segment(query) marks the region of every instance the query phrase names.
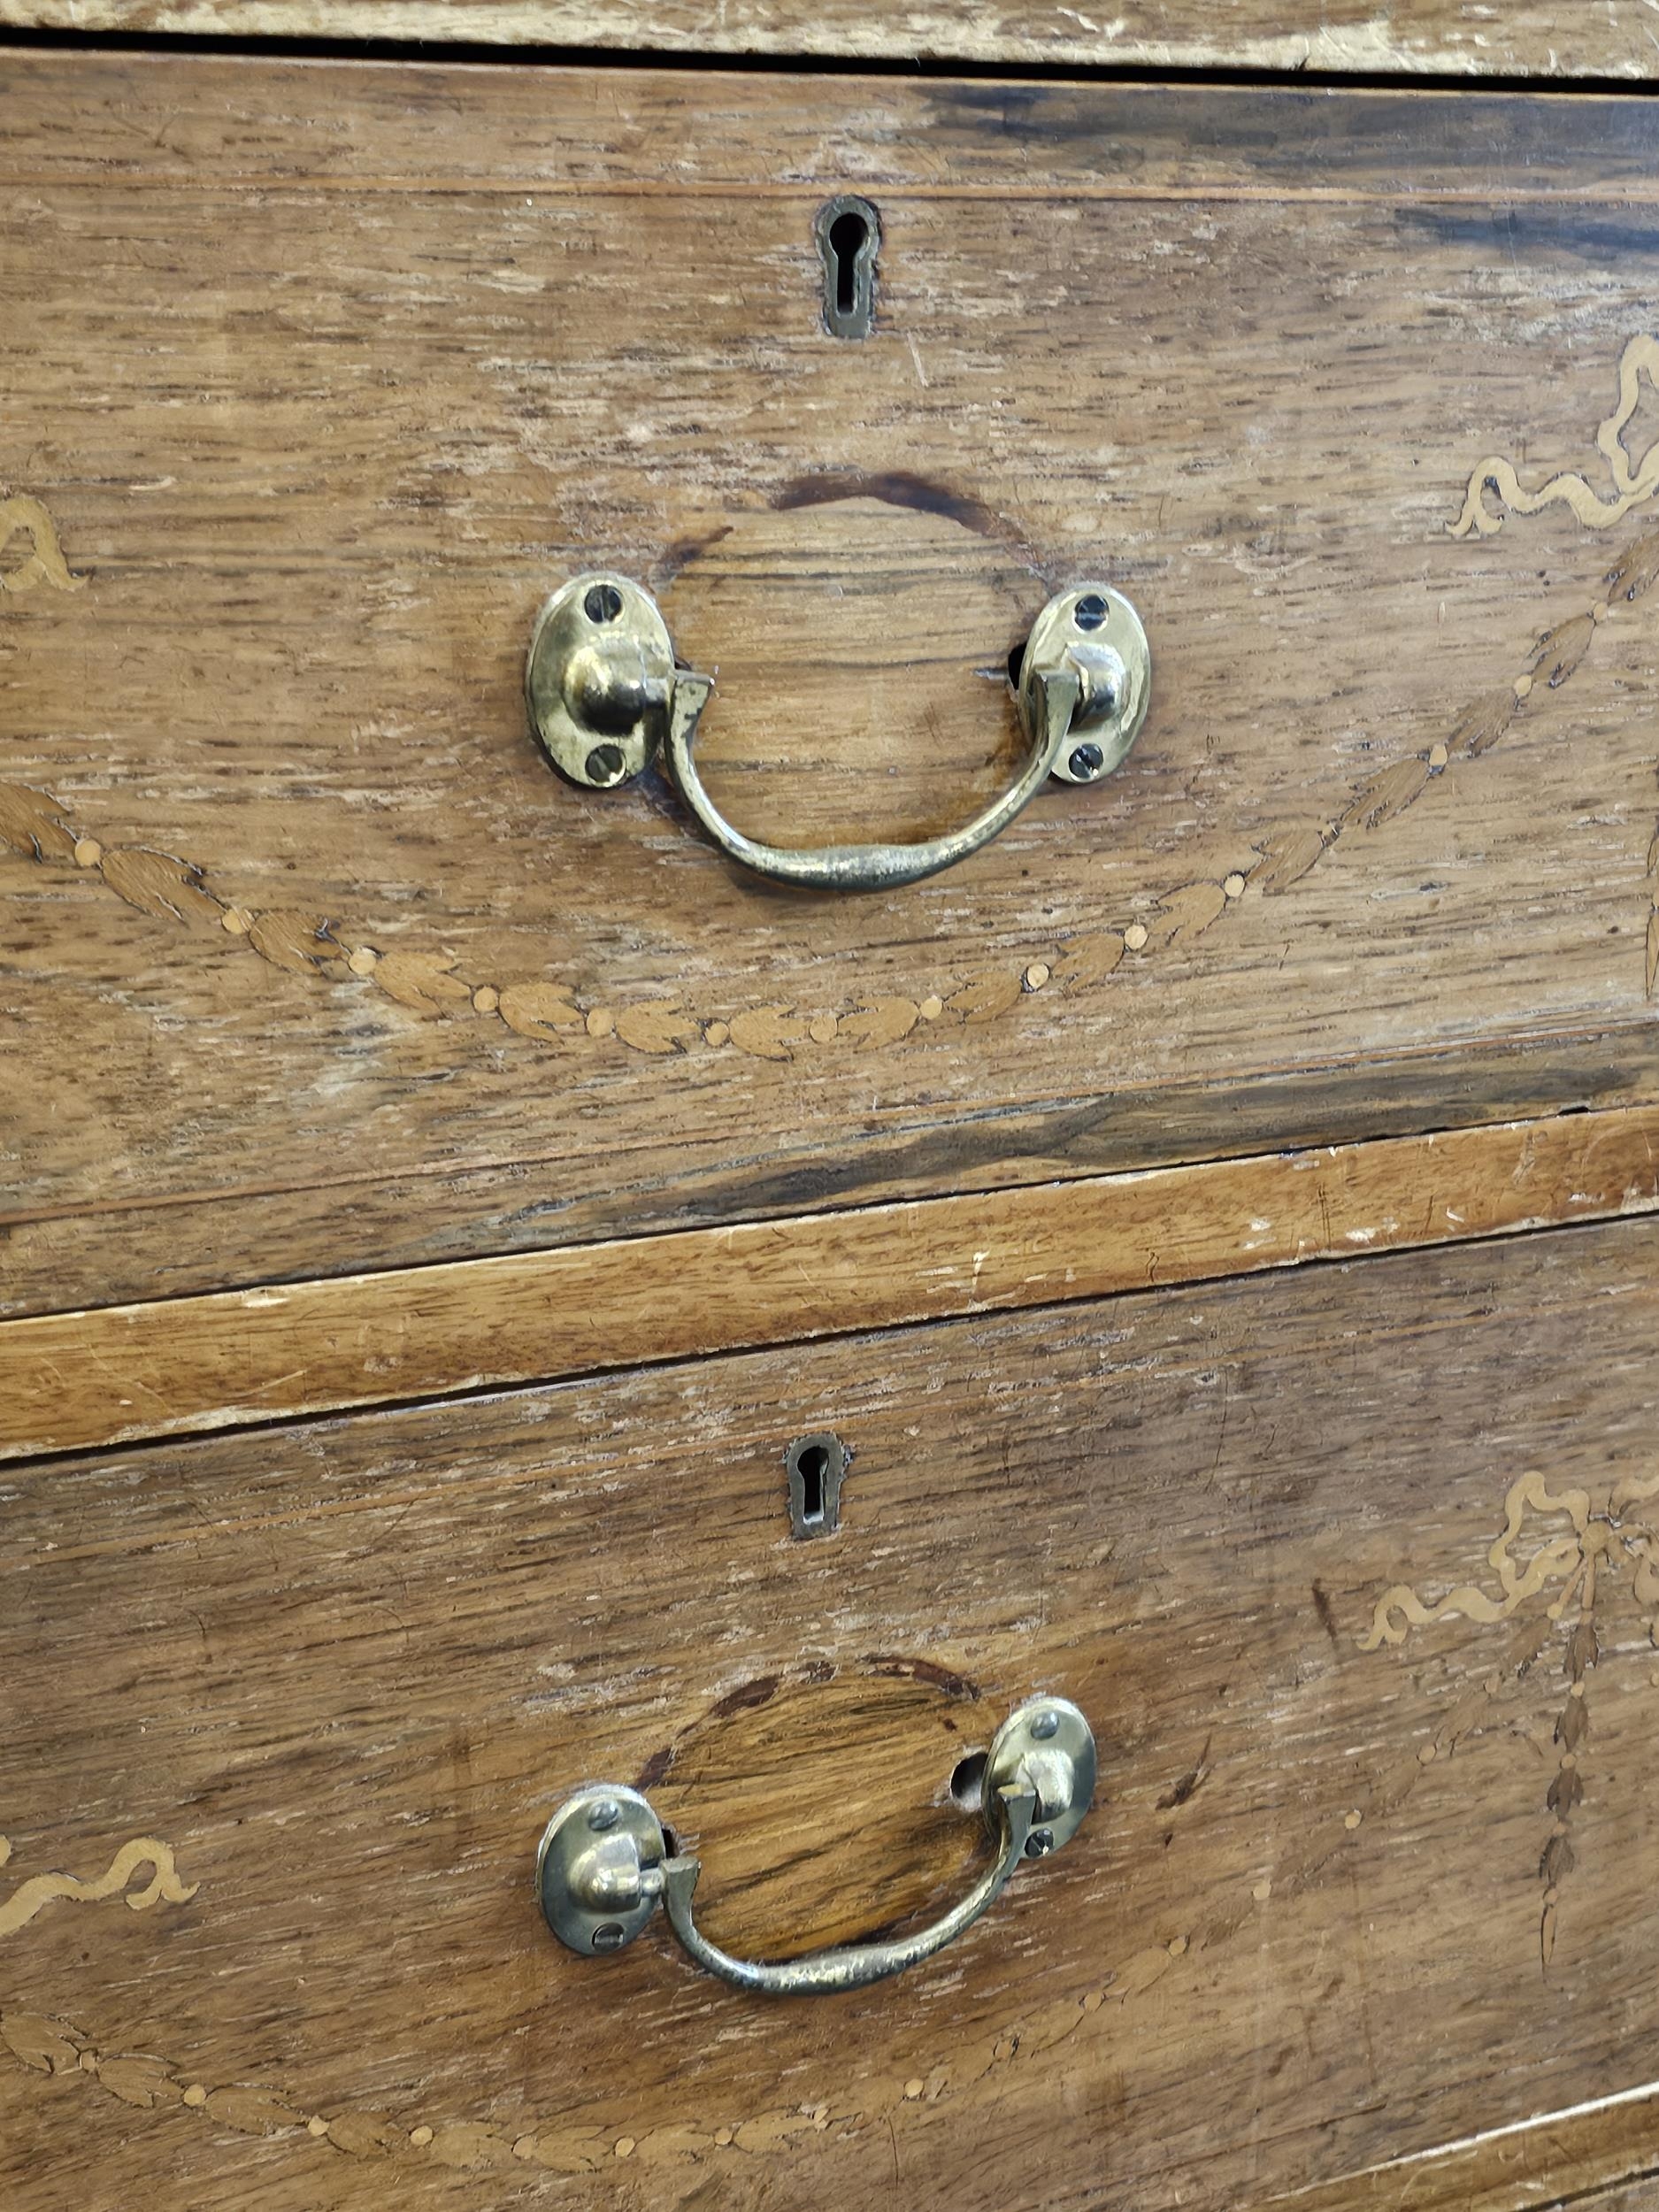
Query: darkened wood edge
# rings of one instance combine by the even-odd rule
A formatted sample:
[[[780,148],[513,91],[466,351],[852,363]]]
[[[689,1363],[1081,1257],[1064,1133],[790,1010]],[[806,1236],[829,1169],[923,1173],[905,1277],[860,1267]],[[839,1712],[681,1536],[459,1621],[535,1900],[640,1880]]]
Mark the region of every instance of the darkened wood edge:
[[[385,1272],[31,1317],[0,1325],[0,1457],[14,1458],[412,1402],[726,1351],[1051,1303],[1659,1210],[1659,1108],[1640,1107],[1117,1176]]]
[[[777,124],[778,80],[768,71],[608,68],[611,98],[594,101],[592,68],[511,59],[460,65],[440,58],[392,62],[86,48],[0,46],[0,87],[9,104],[0,185],[262,191],[300,186],[388,192],[695,193],[811,196],[845,185],[942,198],[1170,197],[1469,199],[1482,206],[1535,199],[1659,204],[1659,117],[1638,91],[1548,96],[1530,91],[1389,89],[1194,82],[1096,82],[860,74],[856,61],[833,81],[835,100],[857,103],[864,153],[802,130],[787,171],[758,180],[743,150]],[[132,134],[129,104],[157,101],[165,77],[172,161]],[[387,168],[386,127],[407,131],[411,159]],[[53,121],[73,102],[80,127],[65,134]],[[326,81],[350,72],[349,101],[333,96]],[[1010,146],[1020,153],[1018,180],[1009,178]]]
[[[1072,73],[1202,70],[1463,84],[1518,79],[1556,86],[1640,82],[1659,73],[1654,50],[1617,11],[1527,5],[1478,11],[1445,0],[1442,4],[1334,20],[1329,8],[1210,8],[1169,0],[1147,0],[1100,23],[1069,9],[959,7],[954,19],[938,9],[871,9],[811,0],[780,0],[740,10],[734,21],[712,0],[595,10],[572,0],[0,0],[0,25],[45,39],[75,36],[380,52],[440,45],[447,54],[556,50],[579,59],[784,69],[1043,69]]]
[[[477,1162],[445,1159],[427,1173],[352,1159],[333,1161],[311,1180],[139,1192],[50,1209],[0,1210],[0,1237],[11,1234],[0,1284],[0,1317],[22,1317],[93,1303],[64,1284],[93,1279],[103,1306],[314,1279],[319,1273],[387,1273],[480,1256],[497,1257],[895,1202],[991,1194],[1007,1187],[1228,1162],[1255,1153],[1299,1150],[1646,1105],[1659,1087],[1655,1026],[1645,1009],[1623,1024],[1470,1044],[1445,1041],[1417,1049],[1239,1075],[1223,1090],[1211,1082],[1147,1086],[959,1111],[944,1122],[918,1113],[849,1148],[757,1141],[749,1157],[733,1163],[729,1147],[687,1142],[668,1172],[627,1176],[584,1194],[549,1195],[550,1163],[533,1150]],[[342,1205],[348,1206],[357,1267],[319,1268],[315,1255],[336,1245]],[[168,1217],[167,1261],[159,1279],[150,1219]]]

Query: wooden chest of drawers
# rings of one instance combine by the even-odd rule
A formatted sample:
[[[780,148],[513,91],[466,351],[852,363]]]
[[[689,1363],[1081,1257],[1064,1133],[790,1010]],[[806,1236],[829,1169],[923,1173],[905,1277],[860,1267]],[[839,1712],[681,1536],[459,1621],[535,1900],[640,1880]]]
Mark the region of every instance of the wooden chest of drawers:
[[[943,50],[979,73],[856,74],[834,9],[811,32],[849,73],[20,45],[4,58],[9,275],[0,480],[0,858],[5,1240],[0,1249],[0,2174],[18,2207],[781,2206],[1645,2207],[1659,2165],[1649,1743],[1659,1691],[1655,1227],[1659,1187],[1657,116],[1639,96],[1003,77],[1050,29],[883,27],[869,53]],[[938,837],[1011,785],[1044,709],[1020,655],[1046,602],[1126,594],[1150,641],[1150,707],[1115,773],[1050,782],[995,840],[928,879],[864,893],[780,888],[723,856],[660,766],[611,789],[561,781],[533,740],[522,687],[537,611],[570,579],[657,603],[677,655],[714,678],[698,743],[712,805],[792,850]],[[864,1990],[770,1998],[699,1971],[658,1916],[615,1958],[562,1949],[537,1909],[537,1838],[579,1785],[641,1793],[702,1871],[698,1927],[740,1959],[799,1962],[939,1922],[1002,1848],[982,1755],[1033,1698],[1079,1706],[1099,1755],[1088,1814],[948,1947]],[[1376,34],[1378,69],[1546,66],[1548,10],[1484,33],[1441,8]],[[781,8],[631,42],[790,55],[808,35]],[[349,32],[343,10],[175,18],[105,8],[106,29]],[[532,36],[511,11],[396,11],[388,35]],[[850,293],[842,334],[830,217],[851,199],[873,226]],[[1610,77],[1646,59],[1564,26],[1562,65]],[[1149,16],[1130,62],[1227,61]],[[664,718],[687,678],[638,664]],[[1048,58],[1096,63],[1081,16]]]

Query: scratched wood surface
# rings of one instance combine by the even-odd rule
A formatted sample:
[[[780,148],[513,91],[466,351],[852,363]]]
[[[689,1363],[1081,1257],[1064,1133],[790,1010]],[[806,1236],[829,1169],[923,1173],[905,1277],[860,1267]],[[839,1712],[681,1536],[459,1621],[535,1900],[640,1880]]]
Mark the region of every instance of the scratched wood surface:
[[[0,880],[6,1311],[21,1313],[443,1259],[1652,1098],[1655,1071],[1655,427],[1657,111],[1640,103],[869,81],[572,69],[365,65],[32,51],[5,58],[0,187],[14,213],[0,457]],[[534,608],[565,574],[604,561],[655,585],[683,652],[719,672],[705,737],[717,795],[748,826],[798,839],[940,826],[1010,773],[1007,653],[1050,587],[1101,570],[1136,597],[1155,641],[1155,701],[1137,753],[1107,787],[1048,793],[996,847],[931,884],[874,901],[780,897],[729,872],[656,780],[602,798],[561,786],[526,735],[518,678]],[[820,328],[813,211],[842,185],[870,191],[884,221],[877,334],[849,344]]]
[[[737,1349],[1400,1249],[1523,1233],[1563,1218],[1580,1223],[1659,1210],[1659,1109],[1635,1109],[1017,1189],[490,1258],[0,1322],[0,1459],[234,1426]]]
[[[928,59],[1003,65],[1417,73],[1463,78],[1504,76],[1647,78],[1659,73],[1659,45],[1641,10],[1601,0],[1522,0],[1498,9],[1481,0],[1137,0],[1096,12],[1011,0],[992,9],[970,0],[872,9],[856,0],[618,0],[600,10],[588,0],[0,0],[0,25],[220,36],[470,41],[716,55],[813,56],[846,61]]]
[[[0,1883],[0,2170],[18,2212],[134,2200],[316,2208],[534,2205],[1007,2204],[1159,2208],[1540,2204],[1547,2177],[1584,2193],[1648,2170],[1659,2055],[1659,1916],[1651,1886],[1659,1480],[1652,1417],[1659,1230],[1636,1222],[696,1363],[580,1385],[41,1463],[8,1473],[0,1629],[9,1863]],[[580,1778],[638,1778],[703,1856],[706,1924],[734,1948],[788,1952],[940,1908],[972,1877],[975,1829],[949,1801],[953,1766],[1021,1696],[1046,1686],[1083,1703],[1102,1747],[1099,1802],[1077,1839],[939,1959],[862,1996],[772,2008],[724,1990],[675,1958],[659,1931],[603,1965],[564,1955],[539,1924],[528,1874],[541,1822]],[[835,1538],[788,1540],[780,1458],[790,1435],[827,1425],[855,1454]]]

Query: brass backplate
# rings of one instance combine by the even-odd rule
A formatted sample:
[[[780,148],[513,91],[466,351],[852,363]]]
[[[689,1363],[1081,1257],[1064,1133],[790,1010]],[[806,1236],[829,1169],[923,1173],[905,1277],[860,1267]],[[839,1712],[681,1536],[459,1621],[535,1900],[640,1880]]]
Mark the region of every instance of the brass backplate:
[[[596,572],[571,580],[547,602],[537,618],[526,664],[526,697],[532,726],[541,744],[559,772],[584,788],[609,788],[630,780],[648,765],[664,737],[674,674],[673,651],[666,625],[651,595],[622,576]]]

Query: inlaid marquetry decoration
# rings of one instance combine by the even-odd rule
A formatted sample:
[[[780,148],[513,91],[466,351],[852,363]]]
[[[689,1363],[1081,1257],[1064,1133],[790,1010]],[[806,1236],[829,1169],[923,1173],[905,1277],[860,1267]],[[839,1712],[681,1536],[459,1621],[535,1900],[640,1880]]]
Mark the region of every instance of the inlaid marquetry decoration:
[[[1493,536],[1502,527],[1503,512],[1494,512],[1485,504],[1487,492],[1517,515],[1534,515],[1555,504],[1564,504],[1583,526],[1598,530],[1612,527],[1634,508],[1659,494],[1659,435],[1633,457],[1624,443],[1624,434],[1635,415],[1644,376],[1651,389],[1659,390],[1659,338],[1643,333],[1627,342],[1618,365],[1617,404],[1595,432],[1595,445],[1608,467],[1610,492],[1599,493],[1584,475],[1569,472],[1553,474],[1530,491],[1522,483],[1511,461],[1495,455],[1481,460],[1471,472],[1463,509],[1448,527],[1453,537]]]
[[[1350,1856],[1380,1821],[1398,1811],[1436,1762],[1448,1757],[1532,1665],[1553,1625],[1523,1623],[1502,1663],[1378,1765],[1368,1785],[1311,1814],[1299,1837],[1273,1835],[1271,1875],[1258,1863],[1242,1862],[1193,1909],[1136,1931],[1140,1940],[1090,1971],[1087,1985],[938,2055],[936,2042],[907,2070],[838,2090],[830,2101],[802,2101],[751,2111],[711,2112],[695,2123],[596,2126],[565,2111],[511,2128],[469,2117],[356,2104],[345,2097],[312,2106],[280,2086],[215,2080],[188,2057],[104,2047],[92,2032],[58,2015],[0,2010],[0,2042],[27,2068],[77,2078],[129,2106],[192,2110],[218,2130],[286,2139],[299,2154],[326,2147],[349,2156],[456,2170],[563,2176],[608,2171],[631,2158],[651,2167],[687,2164],[737,2176],[754,2154],[820,2135],[842,2143],[871,2131],[900,2144],[908,2110],[946,2104],[983,2083],[1045,2095],[1052,2085],[1052,2054],[1063,2044],[1079,2056],[1090,2039],[1121,2036],[1121,2016],[1189,1962],[1202,1972],[1208,1958],[1239,1936],[1256,1941],[1265,1909],[1338,1878],[1355,1879]],[[1603,1525],[1584,1509],[1584,1532]],[[1567,1863],[1558,1850],[1554,1874],[1558,1881]]]
[[[26,495],[15,495],[0,501],[0,592],[16,595],[29,593],[41,586],[66,593],[81,589],[86,580],[72,574],[64,557],[55,527],[47,509],[36,499]],[[20,537],[28,541],[30,550],[19,564],[14,558],[14,545]]]
[[[122,1843],[103,1874],[88,1879],[50,1871],[28,1878],[0,1901],[0,1939],[14,1934],[53,1904],[65,1901],[88,1904],[120,1895],[132,1911],[146,1911],[160,1903],[184,1904],[196,1895],[198,1885],[182,1883],[170,1845],[141,1836]],[[12,1850],[9,1839],[0,1835],[0,1868],[9,1863]],[[127,1886],[140,1869],[149,1869],[150,1879],[137,1888]]]
[[[256,956],[285,978],[380,994],[415,1017],[473,1021],[565,1054],[619,1050],[660,1056],[726,1049],[771,1062],[896,1046],[937,1025],[980,1024],[1008,1017],[1027,995],[1095,989],[1127,962],[1148,960],[1207,935],[1248,899],[1285,895],[1337,845],[1365,842],[1494,747],[1517,720],[1544,714],[1592,648],[1600,629],[1659,580],[1659,530],[1634,541],[1604,572],[1597,595],[1525,646],[1512,679],[1466,702],[1433,741],[1402,753],[1359,783],[1251,841],[1240,837],[1233,864],[1219,874],[1142,895],[1135,918],[1033,946],[1002,963],[919,983],[908,994],[849,995],[837,1006],[764,1002],[739,1009],[695,1007],[674,995],[615,1004],[548,976],[503,977],[471,972],[442,948],[380,943],[365,926],[311,909],[257,910],[241,903],[196,859],[120,842],[74,818],[78,810],[47,789],[0,782],[0,846],[34,864],[79,869],[154,921],[195,932],[203,958],[235,949]],[[1659,827],[1648,855],[1645,989],[1651,997],[1659,983]]]
[[[1571,1486],[1555,1494],[1541,1475],[1529,1471],[1512,1484],[1504,1502],[1504,1526],[1486,1555],[1492,1584],[1458,1583],[1427,1601],[1413,1585],[1394,1584],[1377,1599],[1371,1627],[1358,1640],[1363,1652],[1398,1645],[1442,1622],[1463,1619],[1485,1629],[1531,1610],[1540,1615],[1544,1627],[1523,1663],[1532,1664],[1559,1626],[1565,1688],[1553,1732],[1555,1763],[1545,1793],[1546,1831],[1539,1863],[1541,1900],[1539,1946],[1545,1968],[1553,1955],[1564,1886],[1577,1864],[1571,1829],[1584,1796],[1578,1752],[1590,1729],[1589,1677],[1601,1655],[1597,1604],[1605,1611],[1609,1586],[1624,1586],[1642,1617],[1649,1663],[1659,1645],[1659,1476],[1621,1478],[1598,1511],[1586,1491]]]

